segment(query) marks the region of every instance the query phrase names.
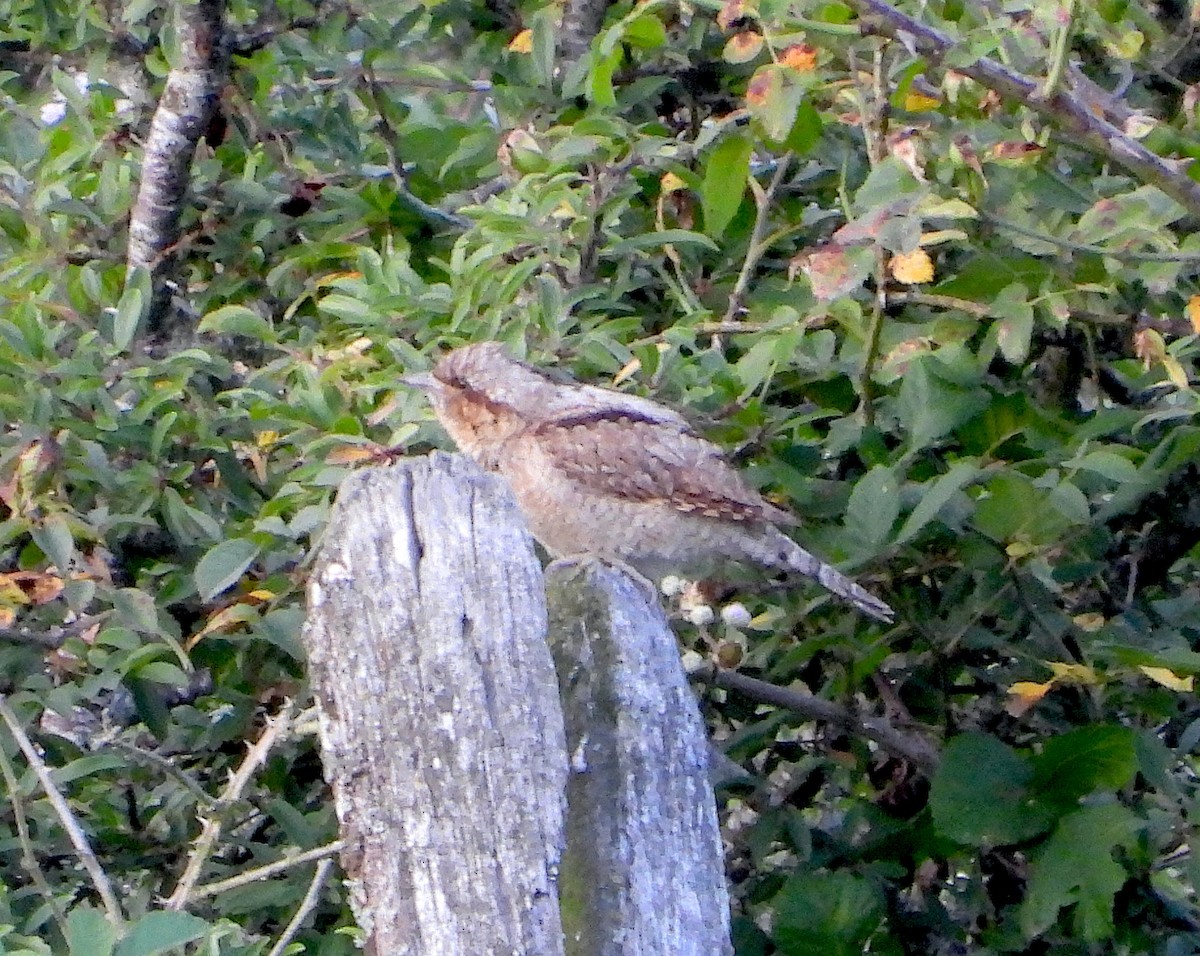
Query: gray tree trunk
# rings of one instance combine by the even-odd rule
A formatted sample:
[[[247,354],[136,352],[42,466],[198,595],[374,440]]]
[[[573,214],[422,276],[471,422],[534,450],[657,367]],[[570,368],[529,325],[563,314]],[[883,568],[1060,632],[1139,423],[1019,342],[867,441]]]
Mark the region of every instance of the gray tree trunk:
[[[356,917],[378,956],[559,956],[724,956],[730,952],[727,896],[713,794],[706,778],[706,735],[659,603],[622,572],[595,562],[556,562],[549,575],[551,662],[544,579],[515,504],[503,483],[458,457],[434,456],[355,475],[343,485],[312,578],[304,637],[320,713],[325,763],[347,849],[343,855]]]
[[[555,876],[562,843],[566,756],[555,675],[545,639],[546,622],[542,571],[507,488],[459,458],[440,455],[354,475],[343,484],[312,578],[304,639],[319,707],[326,776],[332,785],[345,849],[342,858],[357,919],[368,940],[367,952],[387,956],[481,956],[485,954],[560,955],[562,940]]]

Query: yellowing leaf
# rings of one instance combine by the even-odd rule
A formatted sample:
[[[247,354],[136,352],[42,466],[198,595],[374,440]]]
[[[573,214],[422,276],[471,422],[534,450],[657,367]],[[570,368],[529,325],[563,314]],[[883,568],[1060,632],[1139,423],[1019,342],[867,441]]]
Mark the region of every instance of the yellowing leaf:
[[[1018,558],[1025,557],[1037,550],[1027,542],[1019,540],[1015,540],[1006,545],[1005,552],[1009,557]]]
[[[1185,312],[1191,324],[1194,333],[1200,335],[1200,293],[1190,297],[1185,308]]]
[[[1104,682],[1099,675],[1091,666],[1066,662],[1052,661],[1046,661],[1046,665],[1051,671],[1055,680],[1077,685],[1096,686]]]
[[[1190,386],[1187,374],[1182,365],[1173,355],[1168,354],[1163,357],[1162,363],[1169,380],[1180,390],[1189,390]]]
[[[1072,620],[1081,629],[1089,633],[1093,633],[1101,629],[1106,622],[1104,615],[1097,612],[1088,612],[1075,615]]]
[[[364,445],[344,444],[333,449],[325,456],[325,463],[331,465],[344,465],[355,464],[378,458],[380,451],[379,446],[371,445]]]
[[[660,178],[660,191],[664,194],[673,193],[685,189],[686,185],[685,181],[679,176],[672,172],[667,172]]]
[[[723,57],[729,64],[740,64],[748,62],[756,58],[762,50],[764,45],[764,40],[761,34],[751,31],[745,31],[736,34],[729,39],[724,48]]]
[[[507,49],[511,52],[523,54],[528,54],[532,53],[533,47],[533,30],[527,28],[518,33],[509,43]]]
[[[918,284],[932,281],[934,277],[933,263],[928,254],[922,249],[918,248],[912,252],[894,256],[889,264],[893,277],[898,281],[905,284]]]
[[[1140,666],[1139,670],[1150,679],[1171,690],[1182,692],[1192,692],[1194,688],[1194,677],[1190,675],[1186,676],[1180,676],[1166,668],[1147,666]]]
[[[630,359],[614,377],[612,382],[612,386],[618,386],[638,372],[641,368],[641,360],[635,357]]]
[[[795,44],[787,48],[779,59],[782,65],[798,72],[810,72],[816,68],[818,50],[806,44]]]
[[[1157,362],[1162,362],[1166,355],[1166,349],[1165,342],[1160,334],[1155,330],[1146,328],[1135,333],[1133,342],[1135,355],[1142,360],[1144,370],[1148,371]]]
[[[830,243],[827,247],[804,251],[794,256],[789,265],[789,277],[794,277],[797,272],[803,272],[810,282],[813,293],[819,300],[829,301],[857,289],[865,279],[869,270],[849,255],[845,248]]]
[[[906,94],[903,102],[904,110],[912,112],[918,112],[931,110],[940,106],[940,100],[934,97],[923,94],[910,88]]]
[[[1015,683],[1008,689],[1009,699],[1005,705],[1005,709],[1012,717],[1020,717],[1033,707],[1037,703],[1051,690],[1055,682],[1051,680],[1043,683],[1025,681]]]
[[[1044,151],[1044,147],[1032,142],[1001,142],[992,147],[989,153],[989,158],[1007,165],[1021,166],[1030,164],[1038,158]]]

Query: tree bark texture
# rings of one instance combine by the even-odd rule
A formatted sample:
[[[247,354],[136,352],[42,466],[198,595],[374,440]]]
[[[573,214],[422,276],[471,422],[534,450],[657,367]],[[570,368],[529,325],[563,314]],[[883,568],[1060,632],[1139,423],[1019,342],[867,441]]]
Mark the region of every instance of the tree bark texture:
[[[567,953],[571,956],[721,956],[732,953],[729,931],[729,905],[714,795],[707,774],[707,733],[681,664],[676,641],[658,601],[626,573],[587,558],[582,562],[556,562],[547,572],[550,639],[558,671],[572,771],[568,785],[567,847],[559,880]]]
[[[356,916],[367,937],[367,952],[385,956],[559,955],[563,947],[556,878],[562,841],[567,761],[555,673],[547,644],[543,575],[508,488],[461,458],[439,455],[355,474],[342,487],[312,578],[304,637],[319,708],[325,765],[347,850],[342,854]]]
[[[173,273],[182,207],[189,185],[192,160],[201,137],[210,122],[226,81],[229,55],[224,30],[225,0],[197,0],[178,4],[179,62],[170,70],[145,143],[138,194],[131,213],[127,260],[128,273],[141,268],[150,274],[151,296],[146,314],[149,330],[158,337],[165,335],[171,295],[168,280]]]

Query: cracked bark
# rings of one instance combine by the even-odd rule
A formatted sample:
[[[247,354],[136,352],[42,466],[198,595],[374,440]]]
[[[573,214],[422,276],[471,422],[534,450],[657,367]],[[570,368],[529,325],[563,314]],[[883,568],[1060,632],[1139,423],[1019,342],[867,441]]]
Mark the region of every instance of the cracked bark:
[[[707,776],[706,732],[661,608],[620,571],[591,561],[555,563],[545,580],[509,489],[459,456],[437,455],[355,474],[343,484],[311,581],[304,640],[319,711],[326,775],[334,791],[352,903],[370,953],[433,956],[520,953],[529,956],[725,956],[730,953],[729,908],[714,798]]]
[[[546,619],[542,572],[507,488],[459,458],[440,455],[357,473],[343,484],[311,581],[304,639],[319,710],[325,773],[333,788],[352,906],[371,953],[392,956],[475,956],[489,952],[555,956],[562,952],[555,876],[560,851],[567,761],[553,665],[545,641]]]

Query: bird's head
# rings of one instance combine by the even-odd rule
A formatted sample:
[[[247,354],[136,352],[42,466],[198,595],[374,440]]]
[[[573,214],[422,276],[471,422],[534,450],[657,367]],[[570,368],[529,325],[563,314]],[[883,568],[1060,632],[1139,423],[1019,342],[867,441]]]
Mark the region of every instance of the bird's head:
[[[511,357],[500,343],[484,342],[459,348],[445,355],[430,372],[408,375],[402,378],[403,383],[424,390],[429,396],[436,416],[459,448],[486,463],[498,446],[524,428],[541,414],[555,386],[543,373]]]

